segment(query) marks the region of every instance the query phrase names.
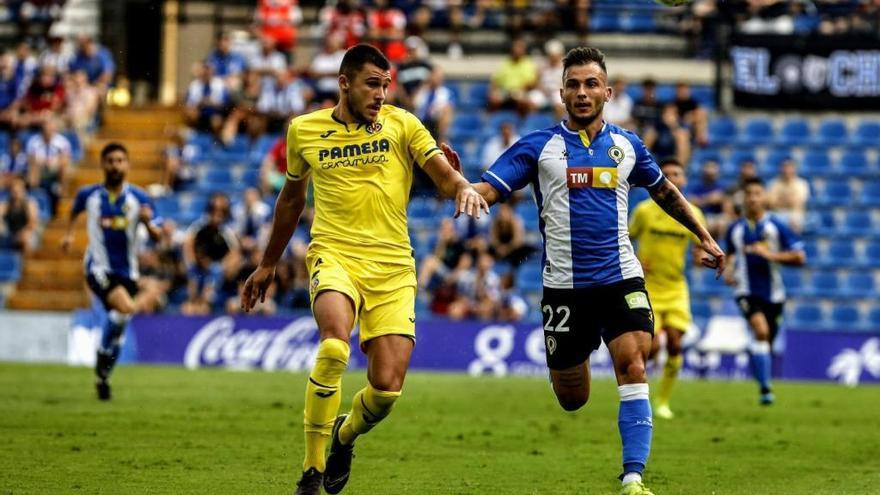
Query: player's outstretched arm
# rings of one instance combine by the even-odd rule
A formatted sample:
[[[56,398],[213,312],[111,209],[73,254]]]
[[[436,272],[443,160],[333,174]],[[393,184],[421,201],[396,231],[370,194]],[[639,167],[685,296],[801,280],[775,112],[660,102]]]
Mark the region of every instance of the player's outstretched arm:
[[[701,264],[706,267],[717,269],[716,276],[721,277],[724,271],[725,261],[724,253],[693,212],[690,205],[678,189],[668,179],[663,179],[649,191],[654,201],[669,215],[697,236],[700,240],[702,250],[708,255],[701,258]]]
[[[462,214],[479,218],[482,212],[489,213],[488,204],[483,197],[461,174],[460,160],[451,161],[446,157],[451,155],[457,157],[457,153],[445,143],[440,146],[444,153],[435,155],[424,164],[423,169],[429,176],[444,197],[455,199],[456,211],[456,217]]]
[[[242,310],[247,312],[254,307],[257,301],[264,302],[266,293],[274,278],[276,264],[286,248],[296,228],[299,219],[305,206],[308,183],[308,178],[297,181],[287,180],[278,196],[275,207],[269,240],[261,261],[258,266],[245,282],[240,299]]]

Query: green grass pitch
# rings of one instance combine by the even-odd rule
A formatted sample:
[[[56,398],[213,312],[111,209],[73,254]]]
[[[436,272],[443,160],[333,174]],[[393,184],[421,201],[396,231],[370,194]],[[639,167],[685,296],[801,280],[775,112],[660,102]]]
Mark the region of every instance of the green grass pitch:
[[[301,415],[305,375],[296,374],[121,366],[114,376],[114,401],[100,404],[94,397],[91,370],[70,367],[4,364],[0,366],[0,494],[290,494],[298,478],[302,453]],[[344,495],[448,495],[617,494],[620,452],[616,421],[617,397],[613,382],[595,380],[590,404],[577,413],[564,413],[556,404],[546,380],[531,378],[473,378],[461,375],[412,373],[391,417],[358,442],[352,477]],[[830,385],[780,383],[777,388],[778,403],[770,408],[759,407],[753,383],[684,381],[676,390],[674,407],[680,416],[672,421],[655,420],[654,445],[645,481],[658,495],[771,494],[880,494],[880,391],[875,387],[851,389]],[[346,375],[343,407],[365,380],[362,370]]]

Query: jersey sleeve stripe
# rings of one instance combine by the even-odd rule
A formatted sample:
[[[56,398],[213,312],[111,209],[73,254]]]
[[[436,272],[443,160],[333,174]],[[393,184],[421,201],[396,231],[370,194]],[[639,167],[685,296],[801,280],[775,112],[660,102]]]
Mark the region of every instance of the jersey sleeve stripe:
[[[429,157],[430,155],[436,151],[440,151],[440,148],[438,147],[434,147],[425,152],[424,155],[425,157]]]
[[[664,175],[662,174],[660,174],[656,180],[654,182],[647,186],[647,188],[651,188],[655,186],[660,183],[661,180],[664,179]]]
[[[491,171],[487,170],[485,174],[493,178],[499,183],[506,189],[508,193],[512,192],[512,190],[510,186],[502,179],[497,175]]]

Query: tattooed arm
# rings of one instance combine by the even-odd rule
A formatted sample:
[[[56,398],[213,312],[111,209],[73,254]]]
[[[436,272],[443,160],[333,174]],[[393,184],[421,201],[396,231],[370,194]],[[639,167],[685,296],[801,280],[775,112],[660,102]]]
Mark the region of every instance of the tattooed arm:
[[[649,190],[651,197],[666,213],[697,236],[700,240],[700,246],[707,255],[700,260],[703,266],[716,269],[718,278],[724,272],[724,253],[706,229],[699,221],[692,211],[691,206],[677,188],[669,180],[663,179],[657,185]]]

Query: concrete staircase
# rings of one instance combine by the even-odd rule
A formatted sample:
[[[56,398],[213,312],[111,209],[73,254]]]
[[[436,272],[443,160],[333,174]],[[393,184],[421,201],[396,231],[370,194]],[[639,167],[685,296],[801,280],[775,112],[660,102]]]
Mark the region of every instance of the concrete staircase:
[[[149,107],[138,109],[109,109],[105,115],[103,128],[86,146],[83,160],[76,169],[70,185],[59,205],[58,217],[47,224],[42,239],[41,248],[23,260],[22,277],[8,298],[7,308],[14,309],[66,311],[89,306],[89,298],[85,287],[82,262],[87,240],[85,229],[85,218],[82,214],[74,230],[76,240],[70,254],[61,253],[60,243],[65,231],[73,199],[79,187],[103,181],[103,173],[100,167],[100,152],[104,145],[111,141],[119,141],[128,148],[131,164],[127,181],[140,186],[158,182],[162,179],[163,149],[166,143],[166,129],[175,128],[181,124],[182,118],[179,108]]]

